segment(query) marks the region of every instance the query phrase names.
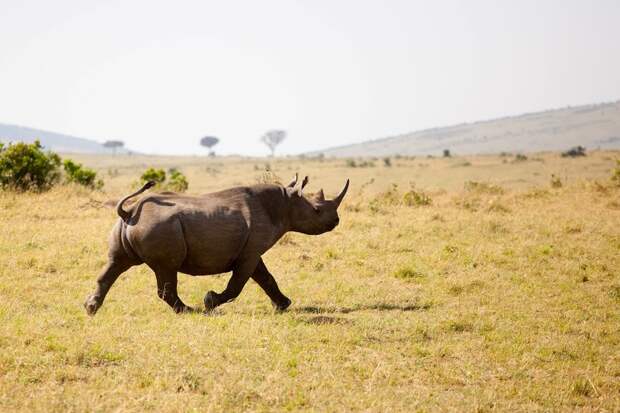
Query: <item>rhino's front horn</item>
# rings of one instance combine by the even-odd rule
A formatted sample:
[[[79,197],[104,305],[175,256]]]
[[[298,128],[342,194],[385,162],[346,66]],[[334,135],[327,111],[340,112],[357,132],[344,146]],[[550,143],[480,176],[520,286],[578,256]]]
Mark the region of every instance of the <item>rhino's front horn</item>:
[[[349,179],[347,179],[346,183],[340,194],[333,200],[335,203],[337,208],[339,206],[347,191],[349,186]]]

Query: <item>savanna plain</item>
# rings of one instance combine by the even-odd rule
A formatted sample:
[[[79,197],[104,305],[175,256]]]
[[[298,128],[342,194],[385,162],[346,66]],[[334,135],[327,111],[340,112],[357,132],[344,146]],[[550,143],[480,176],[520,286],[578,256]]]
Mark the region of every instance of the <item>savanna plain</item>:
[[[555,152],[516,157],[508,155],[440,158],[399,158],[367,160],[277,158],[271,159],[122,156],[70,156],[96,170],[106,183],[101,191],[61,185],[41,194],[0,192],[0,411],[111,411],[368,411],[377,412],[448,411],[620,411],[620,185],[611,179],[620,151],[594,151],[581,158],[563,158]],[[323,188],[328,197],[337,194],[348,177],[352,185],[340,208],[341,224],[333,231],[317,237],[289,233],[263,257],[292,305],[287,312],[275,313],[268,298],[252,280],[236,301],[219,307],[213,314],[175,314],[156,294],[156,278],[146,265],[134,267],[119,278],[96,316],[88,317],[82,306],[107,258],[107,237],[118,216],[107,204],[136,189],[141,172],[150,166],[179,169],[189,177],[189,195],[264,181],[289,181],[296,172],[309,176],[308,194]],[[230,274],[203,277],[179,276],[179,295],[189,305],[200,308],[207,290],[222,291]]]

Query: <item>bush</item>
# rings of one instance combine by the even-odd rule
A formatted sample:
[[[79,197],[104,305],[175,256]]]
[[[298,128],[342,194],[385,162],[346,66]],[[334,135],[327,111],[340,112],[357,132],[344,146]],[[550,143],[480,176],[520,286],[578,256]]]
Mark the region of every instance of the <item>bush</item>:
[[[443,157],[451,157],[451,153],[449,149],[444,149],[443,152]]]
[[[264,171],[257,177],[256,178],[256,182],[259,184],[272,184],[281,185],[282,181],[280,177],[275,173],[273,171],[267,170],[268,171]]]
[[[368,167],[375,167],[375,165],[373,161],[368,161],[364,160],[357,162],[355,160],[351,159],[347,159],[346,163],[346,167],[356,168],[357,167],[363,168]]]
[[[9,189],[21,191],[33,190],[38,191],[48,190],[58,181],[60,174],[58,169],[61,162],[60,156],[52,152],[44,152],[39,141],[37,140],[31,144],[22,143],[10,144],[6,146],[0,143],[0,187],[4,189]]]
[[[424,274],[417,269],[414,265],[406,265],[396,269],[392,274],[397,278],[403,279],[409,281],[415,281],[424,278]]]
[[[469,192],[475,193],[498,194],[503,194],[504,190],[501,186],[495,185],[488,183],[472,181],[466,181],[464,185],[465,190]]]
[[[416,190],[412,183],[410,190],[401,195],[397,184],[391,184],[390,188],[374,197],[369,204],[370,211],[374,213],[380,212],[382,206],[403,206],[414,207],[432,205],[432,200],[428,194],[420,190]]]
[[[528,159],[526,155],[521,154],[517,154],[515,157],[514,161],[516,162],[520,162],[525,161]]]
[[[390,167],[392,166],[391,159],[389,157],[385,157],[384,159],[383,157],[384,166],[386,167]]]
[[[82,164],[76,163],[69,159],[63,161],[63,167],[66,174],[66,178],[67,182],[76,183],[92,189],[101,189],[103,186],[103,182],[101,179],[97,180],[95,171],[85,167]]]
[[[173,191],[178,192],[185,192],[188,188],[189,184],[185,176],[179,171],[175,169],[170,169],[170,179],[167,184],[167,188]]]
[[[577,157],[586,156],[586,148],[582,146],[578,146],[571,148],[560,155],[563,157]]]
[[[143,184],[149,181],[154,181],[160,188],[166,179],[166,172],[162,169],[148,168],[142,175],[140,179]]]
[[[149,168],[142,174],[141,178],[142,185],[149,181],[154,181],[157,188],[178,192],[185,192],[188,188],[189,185],[186,177],[181,172],[174,168],[169,169],[170,178],[167,180],[166,172],[162,169]]]
[[[551,177],[551,187],[554,188],[561,188],[562,186],[562,182],[559,176],[552,174]]]
[[[611,179],[618,185],[620,186],[620,160],[616,160],[616,166],[614,170],[612,171],[612,175]]]
[[[424,206],[431,205],[432,201],[429,195],[421,191],[418,191],[413,188],[411,190],[405,193],[403,197],[403,201],[406,206]]]

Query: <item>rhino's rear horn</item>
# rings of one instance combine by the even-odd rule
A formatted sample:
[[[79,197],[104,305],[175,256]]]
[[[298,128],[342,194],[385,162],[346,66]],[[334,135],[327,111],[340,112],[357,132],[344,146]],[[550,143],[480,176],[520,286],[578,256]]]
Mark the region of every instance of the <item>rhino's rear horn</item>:
[[[349,186],[349,180],[348,178],[344,187],[340,193],[333,201],[336,205],[337,208],[339,206],[347,191]]]
[[[325,200],[323,189],[320,189],[314,196],[314,198],[320,202],[326,201]]]

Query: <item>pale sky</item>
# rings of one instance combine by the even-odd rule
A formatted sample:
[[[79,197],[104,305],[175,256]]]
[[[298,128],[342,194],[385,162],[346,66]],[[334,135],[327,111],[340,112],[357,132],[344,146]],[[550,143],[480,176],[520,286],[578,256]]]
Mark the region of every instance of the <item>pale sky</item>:
[[[149,153],[205,154],[198,142],[203,135],[216,135],[222,140],[215,150],[221,154],[265,155],[268,150],[258,139],[269,128],[287,129],[289,136],[277,151],[284,155],[436,127],[552,108],[620,99],[620,0],[408,1],[271,1],[111,1],[52,1],[0,0],[0,123],[16,124],[98,140],[121,139],[133,150]]]

